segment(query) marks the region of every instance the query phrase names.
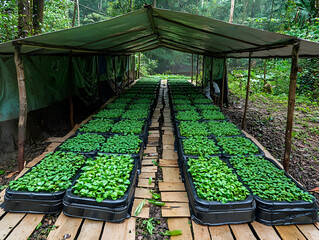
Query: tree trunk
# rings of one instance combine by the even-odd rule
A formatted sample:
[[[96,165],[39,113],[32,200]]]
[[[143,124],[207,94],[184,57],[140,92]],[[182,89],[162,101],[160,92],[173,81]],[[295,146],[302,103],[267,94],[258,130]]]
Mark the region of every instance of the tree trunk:
[[[30,4],[28,0],[19,0],[18,3],[18,37],[21,38],[27,37],[29,33],[30,29],[30,24],[29,20],[30,14]]]
[[[78,22],[78,26],[80,26],[80,13],[79,4],[79,0],[77,0],[77,12]]]
[[[44,0],[33,0],[33,14],[32,18],[33,24],[33,35],[37,35],[37,34],[41,33],[41,26],[43,22],[43,16],[44,4]]]
[[[232,23],[233,21],[233,17],[235,2],[235,0],[231,0],[231,7],[230,14],[229,23]]]
[[[130,13],[132,10],[132,0],[130,0]]]
[[[77,0],[74,0],[74,8],[72,22],[72,27],[74,27],[76,15],[77,5]]]
[[[156,0],[153,0],[153,7],[156,8]]]

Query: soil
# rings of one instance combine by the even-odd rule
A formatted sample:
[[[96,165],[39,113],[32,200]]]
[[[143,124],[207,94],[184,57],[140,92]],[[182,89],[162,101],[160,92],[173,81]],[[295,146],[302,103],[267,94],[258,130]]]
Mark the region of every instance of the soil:
[[[308,190],[319,187],[319,108],[314,106],[308,106],[298,102],[298,97],[295,109],[294,130],[289,173]],[[287,110],[287,102],[278,101],[273,101],[262,96],[258,96],[249,101],[247,116],[246,131],[257,139],[278,161],[282,163],[284,152],[285,134]],[[241,128],[244,107],[244,99],[237,96],[231,95],[230,98],[231,99],[229,108],[224,109],[225,113],[234,124]],[[319,204],[319,193],[314,193],[314,194]]]

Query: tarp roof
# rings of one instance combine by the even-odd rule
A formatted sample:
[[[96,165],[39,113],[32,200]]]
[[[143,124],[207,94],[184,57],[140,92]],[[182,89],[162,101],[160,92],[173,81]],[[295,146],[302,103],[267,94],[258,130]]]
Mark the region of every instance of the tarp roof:
[[[201,16],[173,11],[153,8],[149,5],[143,9],[100,22],[30,37],[0,44],[0,54],[13,54],[14,50],[13,43],[17,43],[22,44],[22,54],[57,54],[68,55],[71,51],[75,53],[104,54],[112,54],[119,55],[145,51],[163,47],[184,52],[205,55],[220,57],[248,57],[250,52],[252,52],[252,57],[291,57],[292,45],[295,41],[300,41],[299,57],[319,57],[319,43],[309,41],[286,35],[255,29],[248,27],[229,23]]]

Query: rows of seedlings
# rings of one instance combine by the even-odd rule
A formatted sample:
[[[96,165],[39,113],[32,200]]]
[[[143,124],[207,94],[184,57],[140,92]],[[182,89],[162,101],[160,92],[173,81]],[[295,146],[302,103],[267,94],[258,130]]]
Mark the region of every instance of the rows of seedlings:
[[[94,115],[90,121],[80,127],[77,132],[58,147],[55,152],[48,155],[19,179],[10,183],[9,187],[6,191],[4,207],[5,211],[10,212],[55,213],[62,210],[68,216],[115,222],[121,222],[130,215],[134,193],[141,164],[144,146],[146,146],[148,135],[148,130],[156,102],[159,89],[159,79],[142,79],[136,82],[131,88],[120,94],[116,100],[109,104]]]
[[[235,125],[229,122],[227,118],[213,102],[201,93],[202,92],[186,80],[169,80],[168,84],[172,119],[176,136],[176,147],[178,151],[181,173],[189,196],[192,219],[197,223],[209,225],[215,225],[250,222],[255,219],[260,222],[268,225],[312,223],[317,220],[317,207],[314,197],[311,195],[289,176],[273,161],[265,157],[263,151],[240,131]]]

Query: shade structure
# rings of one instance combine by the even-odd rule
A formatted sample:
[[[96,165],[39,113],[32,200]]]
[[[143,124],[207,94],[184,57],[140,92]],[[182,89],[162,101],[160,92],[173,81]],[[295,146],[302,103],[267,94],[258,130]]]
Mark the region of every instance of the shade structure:
[[[0,54],[5,55],[14,53],[14,44],[22,44],[22,54],[33,55],[50,55],[48,54],[69,55],[71,50],[73,53],[90,54],[119,55],[131,54],[135,52],[141,52],[158,48],[163,47],[184,52],[217,57],[240,58],[247,58],[251,52],[253,58],[260,58],[275,57],[282,58],[291,57],[292,46],[294,42],[299,41],[300,45],[299,57],[319,57],[319,43],[309,41],[286,35],[261,30],[235,24],[225,22],[214,19],[191,14],[154,8],[147,4],[143,9],[126,14],[107,20],[96,23],[86,25],[16,40],[0,44]]]

